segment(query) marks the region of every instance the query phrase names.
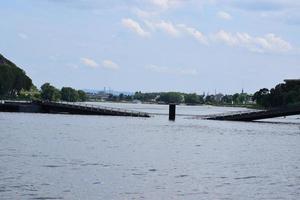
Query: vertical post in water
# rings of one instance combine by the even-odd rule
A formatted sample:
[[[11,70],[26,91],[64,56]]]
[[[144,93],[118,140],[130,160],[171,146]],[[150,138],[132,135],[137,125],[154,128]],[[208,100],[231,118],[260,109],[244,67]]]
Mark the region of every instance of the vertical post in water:
[[[169,104],[169,120],[174,121],[175,121],[176,111],[176,104]]]

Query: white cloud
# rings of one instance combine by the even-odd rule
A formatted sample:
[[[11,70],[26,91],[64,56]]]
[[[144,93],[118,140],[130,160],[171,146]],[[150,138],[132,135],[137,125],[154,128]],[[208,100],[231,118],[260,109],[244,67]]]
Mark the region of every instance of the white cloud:
[[[123,26],[129,29],[137,34],[142,37],[146,37],[150,36],[150,33],[145,31],[140,25],[139,23],[129,18],[125,18],[127,19],[122,19],[122,22]]]
[[[219,32],[214,35],[214,39],[215,39],[224,43],[231,46],[237,45],[238,43],[237,37],[236,37],[232,34],[223,30],[220,30]]]
[[[89,58],[84,58],[84,57],[80,59],[83,64],[89,67],[96,68],[100,65],[95,61]]]
[[[102,66],[107,69],[114,70],[118,70],[120,68],[119,65],[114,62],[110,60],[103,60],[102,62]]]
[[[201,43],[207,45],[208,43],[208,41],[205,35],[201,32],[194,28],[186,26],[185,24],[181,24],[177,25],[177,26],[187,33],[193,37]]]
[[[180,32],[177,28],[173,23],[164,21],[162,20],[158,22],[153,22],[145,20],[145,23],[148,28],[152,31],[160,30],[161,31],[173,37],[177,37],[180,36]]]
[[[171,67],[173,68],[163,66],[153,65],[149,65],[145,67],[145,69],[153,72],[160,73],[168,74],[183,75],[191,75],[193,76],[198,74],[197,70],[195,69],[178,68]]]
[[[258,37],[254,37],[250,35],[247,33],[233,33],[227,32],[221,29],[218,33],[214,34],[212,38],[215,40],[223,43],[230,46],[235,46],[244,47],[251,51],[256,52],[262,53],[267,52],[275,52],[279,53],[282,52],[286,52],[292,50],[292,45],[288,42],[272,33],[267,34],[263,36]]]
[[[150,0],[150,4],[151,3],[156,6],[162,9],[167,9],[171,7],[172,6],[174,6],[179,4],[184,1],[180,0]]]
[[[262,47],[271,51],[288,51],[292,49],[292,45],[288,42],[279,37],[272,33],[268,33],[270,34],[266,34],[263,38],[256,38],[257,43],[262,46]]]
[[[156,28],[157,28],[174,37],[178,37],[180,34],[180,33],[177,29],[171,22],[161,21],[160,22],[155,24]]]
[[[20,38],[25,40],[28,39],[28,35],[24,33],[19,33],[18,35]]]
[[[291,44],[280,37],[272,33],[266,34],[262,36],[251,36],[250,34],[237,32],[238,33],[233,33],[221,30],[219,32],[208,35],[205,34],[193,27],[190,27],[184,24],[174,24],[171,22],[162,20],[157,22],[154,22],[147,20],[144,21],[150,32],[147,32],[142,29],[139,24],[131,23],[134,20],[126,19],[127,24],[133,24],[134,30],[140,35],[145,35],[146,32],[149,36],[151,31],[152,35],[158,30],[163,32],[173,37],[178,37],[184,35],[188,35],[199,41],[200,44],[209,45],[214,42],[218,42],[234,47],[240,47],[248,49],[250,51],[260,53],[268,52],[277,53],[282,53],[287,52],[292,50],[293,48]],[[162,68],[159,69],[162,70]]]
[[[90,58],[84,58],[84,57],[80,59],[82,63],[86,66],[93,68],[100,68],[100,67],[105,69],[114,70],[118,70],[120,68],[118,64],[117,64],[111,60],[103,60],[101,63],[101,65],[99,64],[94,60]],[[68,65],[68,66],[74,68],[78,68],[78,66],[77,65],[69,64]]]
[[[217,15],[220,19],[227,20],[231,20],[232,18],[232,17],[229,13],[222,11],[221,11],[217,13]]]

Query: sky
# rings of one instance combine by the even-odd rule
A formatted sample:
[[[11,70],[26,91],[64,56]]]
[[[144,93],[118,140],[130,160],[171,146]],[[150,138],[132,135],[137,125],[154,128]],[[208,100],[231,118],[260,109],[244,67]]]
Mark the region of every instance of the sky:
[[[174,91],[204,93],[212,93],[219,92],[229,94],[243,91],[251,93],[265,87],[270,88],[288,78],[300,78],[300,1],[295,0],[162,0],[0,0],[0,12],[2,16],[0,22],[0,53],[25,70],[28,75],[32,78],[35,85],[40,86],[45,82],[49,82],[58,88],[69,86],[79,89],[103,89],[104,87],[119,91],[141,91],[145,92],[162,91]]]

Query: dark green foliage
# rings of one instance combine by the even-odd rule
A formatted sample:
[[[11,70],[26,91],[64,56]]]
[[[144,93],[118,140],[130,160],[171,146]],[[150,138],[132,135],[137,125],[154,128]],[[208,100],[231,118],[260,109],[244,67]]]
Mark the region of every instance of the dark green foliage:
[[[63,87],[61,90],[61,100],[64,101],[71,102],[86,101],[87,99],[86,93],[84,91],[80,90],[78,90],[78,91],[70,87]]]
[[[161,101],[168,104],[171,103],[182,103],[184,99],[183,100],[183,95],[181,93],[177,92],[168,92],[166,93],[161,93],[158,99],[158,101]]]
[[[244,93],[237,93],[232,96],[232,100],[234,104],[246,104],[244,103],[250,99],[250,96],[248,94]]]
[[[133,99],[133,95],[126,95],[122,93],[118,94],[120,95],[116,95],[110,94],[108,96],[107,101],[111,101],[115,102],[120,101],[132,101]]]
[[[61,96],[60,91],[56,88],[48,83],[46,83],[41,86],[41,96],[42,100],[51,101],[56,101],[60,100]]]
[[[209,95],[205,96],[205,103],[208,104],[216,104],[217,102],[215,100],[214,95]]]
[[[61,90],[61,99],[62,101],[75,102],[79,101],[79,96],[78,91],[70,87],[63,87]]]
[[[124,100],[124,94],[122,93],[120,94],[119,95],[119,99],[120,101]]]
[[[153,103],[156,102],[169,104],[167,103],[182,103],[184,100],[184,95],[183,93],[175,92],[163,92],[147,93],[143,93],[139,91],[134,94],[132,98],[127,97],[126,99],[134,99],[139,100],[143,102],[149,102]]]
[[[85,92],[81,90],[78,90],[78,101],[82,101],[83,102],[87,100],[87,97]]]
[[[60,100],[69,102],[73,102],[86,101],[87,99],[86,93],[84,91],[80,90],[76,90],[70,87],[64,87],[60,90],[59,90],[53,86],[48,83],[46,83],[41,86],[41,98],[42,100],[51,101],[56,101]]]
[[[253,98],[257,103],[259,105],[267,108],[270,107],[275,107],[288,105],[293,104],[300,103],[300,81],[288,81],[285,83],[279,84],[274,88],[270,90],[264,88],[258,91],[254,94]]]
[[[184,97],[184,102],[188,104],[195,104],[199,103],[199,98],[197,94],[193,93],[194,94],[185,94]]]
[[[33,86],[29,89],[31,90],[26,90],[22,89],[19,94],[17,99],[20,100],[28,100],[26,101],[35,100],[40,100],[41,98],[40,91],[35,87],[37,86]]]
[[[222,97],[221,102],[224,104],[233,104],[233,95],[226,95]]]
[[[184,102],[187,104],[192,104],[190,105],[197,104],[203,103],[203,97],[196,94],[197,93],[194,93],[190,94],[184,94]]]
[[[108,101],[117,101],[118,100],[118,96],[112,95],[114,94],[109,94],[108,99]]]
[[[258,105],[265,107],[270,107],[270,101],[269,103],[270,95],[269,90],[266,88],[262,88],[264,89],[261,89],[255,93],[254,93],[253,97],[253,101],[254,99]]]
[[[135,99],[139,100],[143,102],[160,103],[184,103],[188,105],[199,105],[203,104],[222,105],[232,105],[251,104],[252,102],[252,96],[248,94],[243,92],[241,93],[237,93],[233,95],[224,95],[220,93],[215,95],[199,95],[195,93],[191,93],[169,92],[165,92],[147,93],[137,92],[133,95],[133,99]]]
[[[32,81],[26,74],[23,70],[18,67],[13,63],[4,57],[0,54],[0,96],[10,97],[14,97],[18,95],[22,89],[24,90],[28,90],[33,86]]]
[[[134,97],[133,95],[133,99],[139,100],[145,102],[149,102],[157,100],[155,99],[161,94],[159,93],[142,93],[140,90],[139,92],[135,92]]]

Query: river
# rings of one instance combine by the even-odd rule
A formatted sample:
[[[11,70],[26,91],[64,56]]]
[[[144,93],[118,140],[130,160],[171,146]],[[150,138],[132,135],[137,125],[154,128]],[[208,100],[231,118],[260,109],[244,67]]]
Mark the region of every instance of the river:
[[[236,122],[214,121],[195,119],[192,115],[219,113],[242,110],[244,108],[229,108],[206,106],[177,106],[178,115],[175,122],[168,121],[168,107],[164,105],[122,104],[106,104],[105,105],[153,113],[151,118],[112,117],[108,116],[88,116],[49,114],[0,113],[0,199],[143,199],[193,199],[197,200],[206,199],[241,199],[245,200],[262,199],[300,199],[300,121],[299,116],[280,118],[266,122]]]

